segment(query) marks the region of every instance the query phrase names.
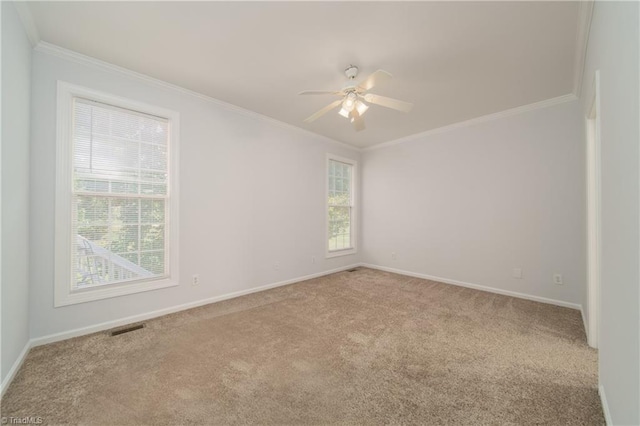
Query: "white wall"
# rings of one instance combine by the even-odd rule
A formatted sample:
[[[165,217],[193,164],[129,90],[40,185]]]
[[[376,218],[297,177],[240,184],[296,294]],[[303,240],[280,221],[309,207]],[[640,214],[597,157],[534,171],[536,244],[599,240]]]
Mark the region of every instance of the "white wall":
[[[322,137],[224,108],[218,104],[176,91],[162,88],[124,75],[36,51],[33,57],[33,103],[31,174],[31,337],[35,338],[225,294],[329,270],[359,262],[359,255],[325,259],[325,164],[327,152],[359,160],[359,153]],[[180,190],[180,286],[59,308],[53,308],[55,127],[56,79],[178,111],[181,115]],[[200,286],[190,286],[191,275],[200,274]],[[274,270],[274,262],[280,262],[280,270]],[[315,265],[311,261],[311,255],[317,258]]]
[[[613,424],[640,424],[640,334],[639,299],[640,273],[639,269],[640,249],[640,203],[639,122],[640,118],[639,97],[639,6],[637,2],[596,2],[590,31],[583,82],[582,96],[584,117],[591,106],[595,70],[600,69],[601,104],[600,117],[601,122],[602,224],[601,318],[599,340],[600,384],[604,392]]]
[[[368,151],[363,154],[362,178],[363,182],[363,261],[391,268],[577,304],[581,303],[586,278],[585,152],[580,103],[576,100],[549,107],[416,138],[402,143]],[[564,286],[553,285],[552,278],[555,271],[564,275]],[[512,279],[513,267],[523,268],[523,279]],[[396,252],[397,260],[391,258],[391,252]]]
[[[1,379],[4,384],[12,367],[29,341],[29,318],[28,314],[29,274],[28,264],[29,250],[28,242],[29,238],[29,135],[31,47],[13,2],[3,1],[1,5],[2,71],[2,118],[1,166],[2,198],[1,227],[2,233],[1,262],[2,322],[1,335]]]

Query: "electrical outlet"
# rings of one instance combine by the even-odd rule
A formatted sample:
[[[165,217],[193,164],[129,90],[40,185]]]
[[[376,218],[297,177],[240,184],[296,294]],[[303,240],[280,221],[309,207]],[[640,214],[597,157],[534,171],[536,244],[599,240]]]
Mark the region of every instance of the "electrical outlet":
[[[199,285],[199,275],[195,274],[192,277],[192,285],[195,286]]]
[[[274,268],[275,270],[279,270],[280,268],[280,264],[279,262],[275,262],[274,264]]]
[[[563,278],[562,274],[556,273],[553,276],[553,280],[554,284],[559,285],[563,285]]]
[[[391,255],[391,259],[393,260],[397,260],[397,256],[395,252],[392,252]]]
[[[522,279],[522,268],[516,267],[514,269],[513,267],[512,274],[513,278],[520,279]]]

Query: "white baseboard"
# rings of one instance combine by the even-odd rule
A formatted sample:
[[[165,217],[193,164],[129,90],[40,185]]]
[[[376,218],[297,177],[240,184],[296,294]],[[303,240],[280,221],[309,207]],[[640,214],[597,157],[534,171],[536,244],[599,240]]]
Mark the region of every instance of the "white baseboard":
[[[9,371],[7,375],[0,385],[0,398],[3,396],[10,384],[13,380],[16,374],[24,362],[29,351],[32,346],[32,342],[30,339],[25,345],[23,349]]]
[[[600,397],[606,424],[608,426],[613,424],[606,397],[605,392],[603,385],[599,385],[599,389],[598,390]]]
[[[425,279],[474,289],[523,299],[549,304],[575,309],[582,310],[582,305],[563,301],[506,290],[450,279],[418,273],[366,263],[361,263],[360,266],[366,267],[407,276]]]
[[[583,328],[584,326],[585,334],[588,342],[589,338],[589,333],[588,322],[586,318],[583,306],[581,304],[580,309],[580,311],[583,323]]]
[[[170,307],[101,323],[89,326],[53,334],[31,339],[31,346],[33,347],[64,340],[105,330],[133,323],[147,320],[169,314],[246,295],[319,277],[350,269],[359,266],[359,263],[308,275],[274,283],[209,298]]]

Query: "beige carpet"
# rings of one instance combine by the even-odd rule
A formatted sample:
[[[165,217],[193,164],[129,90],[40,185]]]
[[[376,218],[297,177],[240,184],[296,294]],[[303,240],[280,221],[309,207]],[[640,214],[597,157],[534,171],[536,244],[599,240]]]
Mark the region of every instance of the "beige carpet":
[[[597,353],[586,345],[582,321],[578,311],[362,268],[355,272],[344,272],[147,321],[145,329],[113,337],[99,333],[33,349],[2,401],[2,416],[41,416],[46,424],[339,424],[604,424],[597,388]]]

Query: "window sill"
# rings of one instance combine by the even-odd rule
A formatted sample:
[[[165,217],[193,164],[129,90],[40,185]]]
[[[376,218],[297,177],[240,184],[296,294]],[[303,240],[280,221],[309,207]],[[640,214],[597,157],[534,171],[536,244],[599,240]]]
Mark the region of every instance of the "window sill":
[[[55,301],[55,307],[59,307],[99,300],[126,295],[165,288],[179,285],[178,282],[169,278],[155,280],[108,285],[104,286],[73,291],[68,291],[63,294],[56,294]]]
[[[340,257],[342,256],[353,255],[357,253],[357,250],[354,248],[350,249],[348,249],[332,251],[327,253],[325,257],[328,258]]]

